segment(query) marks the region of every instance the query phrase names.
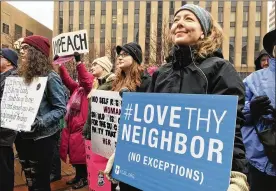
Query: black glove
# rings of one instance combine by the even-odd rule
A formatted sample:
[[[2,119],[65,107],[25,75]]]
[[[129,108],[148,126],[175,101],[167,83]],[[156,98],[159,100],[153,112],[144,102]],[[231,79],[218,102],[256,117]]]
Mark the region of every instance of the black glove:
[[[126,92],[130,92],[130,90],[126,87],[122,88],[119,92],[119,94],[122,98],[123,93]]]
[[[58,59],[60,57],[57,55],[55,55],[53,61],[54,59],[54,61]]]
[[[74,52],[74,55],[76,62],[80,62],[81,60],[81,56],[78,52]]]
[[[267,96],[258,96],[251,101],[250,106],[250,110],[252,118],[254,121],[258,121],[261,116],[263,115],[267,115],[272,113],[273,109],[273,108],[270,104],[271,102]]]
[[[31,126],[31,132],[33,132],[38,128],[39,128],[41,124],[40,120],[38,120],[37,117]]]

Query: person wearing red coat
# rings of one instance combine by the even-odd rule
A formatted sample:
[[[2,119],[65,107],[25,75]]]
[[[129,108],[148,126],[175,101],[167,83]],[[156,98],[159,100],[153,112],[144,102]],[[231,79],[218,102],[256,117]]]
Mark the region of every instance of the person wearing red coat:
[[[78,189],[83,187],[87,185],[86,157],[85,148],[85,144],[84,139],[82,135],[83,127],[87,119],[88,113],[88,105],[89,105],[87,97],[92,88],[94,79],[93,75],[87,71],[85,66],[82,61],[81,63],[80,54],[76,53],[74,54],[77,64],[76,68],[78,73],[78,82],[75,82],[70,76],[64,65],[60,65],[59,70],[60,76],[64,84],[69,90],[71,96],[67,104],[67,112],[65,116],[66,126],[62,131],[60,147],[60,157],[65,163],[67,159],[68,154],[70,162],[75,167],[76,171],[76,177],[66,183],[72,186],[73,189]]]

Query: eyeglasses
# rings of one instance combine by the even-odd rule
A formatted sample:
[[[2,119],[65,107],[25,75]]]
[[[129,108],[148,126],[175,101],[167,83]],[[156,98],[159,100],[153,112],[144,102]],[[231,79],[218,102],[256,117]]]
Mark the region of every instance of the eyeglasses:
[[[20,49],[24,51],[29,49],[29,46],[27,45],[23,45],[25,46],[21,46]]]
[[[128,56],[130,55],[128,53],[124,52],[125,53],[118,54],[117,57],[118,59],[121,55],[122,58],[124,58]]]

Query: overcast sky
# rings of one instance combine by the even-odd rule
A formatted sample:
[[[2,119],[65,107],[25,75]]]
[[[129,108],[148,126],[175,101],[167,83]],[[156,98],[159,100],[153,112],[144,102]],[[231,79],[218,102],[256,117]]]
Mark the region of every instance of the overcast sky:
[[[52,1],[7,1],[7,2],[36,20],[50,29],[53,30],[53,24],[54,6],[54,2]]]
[[[53,22],[54,2],[52,1],[6,1],[18,9],[22,11],[41,23],[50,29],[53,30]],[[271,8],[272,1],[270,1],[268,7],[268,13]]]

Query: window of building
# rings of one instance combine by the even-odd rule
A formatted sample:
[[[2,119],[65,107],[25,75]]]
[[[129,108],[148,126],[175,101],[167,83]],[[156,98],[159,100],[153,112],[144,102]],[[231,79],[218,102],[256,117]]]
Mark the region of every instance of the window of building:
[[[233,12],[231,12],[230,17],[230,22],[235,22],[236,20],[236,14]]]
[[[63,32],[63,1],[59,1],[59,30],[58,28],[59,34]]]
[[[112,29],[111,34],[111,39],[112,43],[116,43],[116,29]]]
[[[117,15],[117,1],[112,1],[112,15]]]
[[[255,15],[255,21],[261,21],[261,12],[256,12]]]
[[[174,15],[174,11],[175,3],[174,1],[170,1],[170,4],[169,15]]]
[[[123,21],[124,25],[126,23],[128,23],[128,15],[124,15],[123,17]]]
[[[32,36],[33,34],[34,33],[26,29],[26,36]]]
[[[79,30],[82,30],[84,27],[84,0],[82,0],[78,3],[80,3],[79,6],[80,6],[79,17]]]
[[[90,39],[89,37],[90,43],[94,42],[94,29],[91,29],[90,27],[90,35],[89,33],[90,37],[89,35]]]
[[[140,1],[135,1],[135,9],[139,9],[140,7]]]
[[[63,1],[59,1],[59,11],[63,11]]]
[[[106,15],[101,15],[101,24],[105,24],[106,20]]]
[[[112,18],[112,24],[117,24],[117,15],[113,15]]]
[[[73,24],[69,24],[69,32],[72,32],[73,30]]]
[[[230,36],[235,36],[235,27],[230,27]]]
[[[14,37],[15,35],[15,40],[17,40],[22,37],[22,27],[16,24],[15,25],[15,30]]]
[[[105,41],[105,29],[102,28],[100,32],[100,43],[104,43]]]
[[[72,11],[74,10],[74,1],[69,1],[69,10]]]
[[[69,16],[69,24],[73,24],[73,16]]]
[[[261,21],[256,21],[255,24],[256,27],[261,27]]]
[[[247,37],[243,37],[242,40],[242,64],[247,65]]]
[[[124,1],[123,4],[123,14],[126,15],[128,14],[128,1]]]
[[[95,16],[94,15],[90,15],[90,24],[95,24]]]
[[[79,4],[79,8],[80,10],[84,10],[84,0],[80,0]]]
[[[218,22],[223,22],[223,10],[219,10],[218,13]],[[218,8],[221,9],[223,8]]]
[[[137,43],[139,42],[139,28],[140,27],[134,29],[134,38]]]
[[[248,35],[248,27],[243,27],[242,34],[243,32],[243,37],[249,36]]]
[[[9,34],[9,25],[4,23],[3,22],[2,28],[2,32],[6,34]]]
[[[256,27],[255,30],[255,36],[260,36],[261,32],[261,28],[260,27]]]
[[[243,21],[248,21],[248,12],[243,12]]]
[[[90,1],[90,15],[95,15],[95,1]]]
[[[134,17],[134,23],[139,23],[139,14],[135,14]]]

